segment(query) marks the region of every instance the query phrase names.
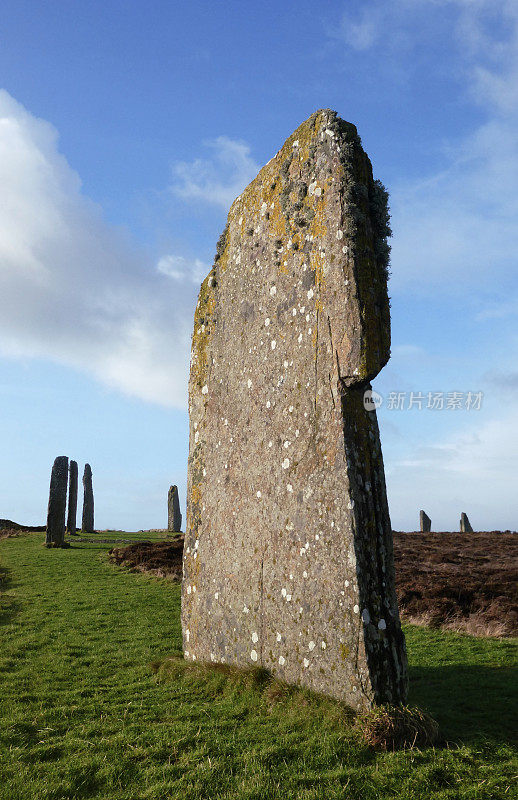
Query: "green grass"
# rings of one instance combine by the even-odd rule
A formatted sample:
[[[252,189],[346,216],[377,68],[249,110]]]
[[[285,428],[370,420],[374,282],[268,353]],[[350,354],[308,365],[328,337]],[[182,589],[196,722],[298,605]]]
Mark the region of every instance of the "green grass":
[[[236,679],[212,669],[199,672],[181,664],[154,674],[150,665],[181,651],[179,586],[111,566],[105,557],[110,545],[76,542],[67,550],[46,550],[41,533],[0,541],[0,800],[99,798],[117,800],[183,798],[273,799],[394,798],[510,798],[513,794],[512,776],[517,773],[512,734],[518,715],[511,669],[516,662],[516,642],[487,640],[411,627],[406,629],[411,669],[411,702],[432,713],[450,744],[444,748],[377,753],[362,745],[346,711],[337,703],[300,691],[288,691],[276,697],[265,691],[259,672]]]

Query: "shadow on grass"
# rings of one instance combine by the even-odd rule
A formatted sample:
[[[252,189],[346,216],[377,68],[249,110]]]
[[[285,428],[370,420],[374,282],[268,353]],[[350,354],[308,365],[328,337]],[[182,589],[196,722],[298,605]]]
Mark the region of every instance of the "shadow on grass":
[[[21,604],[9,593],[13,586],[10,570],[0,564],[0,625],[9,624],[12,620],[19,612],[21,608]]]
[[[516,691],[518,671],[508,666],[459,665],[410,668],[410,693],[409,702],[426,710],[436,719],[445,738],[450,741],[466,743],[484,739],[500,744],[517,744],[516,721],[518,717],[518,699]]]

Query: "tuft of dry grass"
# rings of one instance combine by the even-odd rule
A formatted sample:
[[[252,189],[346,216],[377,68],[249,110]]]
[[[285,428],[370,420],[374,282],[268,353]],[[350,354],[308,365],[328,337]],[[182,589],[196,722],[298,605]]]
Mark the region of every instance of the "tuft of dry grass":
[[[453,614],[443,619],[438,619],[436,614],[432,611],[426,611],[410,614],[401,612],[402,621],[407,624],[415,625],[451,631],[457,633],[478,637],[508,638],[516,635],[515,624],[507,619],[499,620],[487,618],[486,611],[479,610],[468,615]]]
[[[440,734],[437,722],[427,713],[416,707],[383,705],[375,707],[369,711],[356,715],[355,727],[366,744],[378,750],[391,751],[407,748],[419,748],[428,747],[438,743]]]

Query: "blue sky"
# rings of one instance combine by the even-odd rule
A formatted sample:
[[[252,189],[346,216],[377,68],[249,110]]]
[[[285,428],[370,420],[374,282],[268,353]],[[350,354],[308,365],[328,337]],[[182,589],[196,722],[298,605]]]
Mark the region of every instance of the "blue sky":
[[[167,488],[178,483],[185,508],[187,441],[186,387],[192,318],[199,283],[209,267],[231,202],[298,125],[318,108],[331,107],[357,127],[376,174],[390,190],[393,228],[391,277],[393,356],[374,384],[384,398],[379,417],[393,527],[414,530],[420,507],[428,511],[435,529],[456,529],[461,510],[468,513],[476,529],[517,528],[518,376],[517,362],[518,142],[518,6],[504,0],[420,0],[279,3],[207,2],[7,2],[3,4],[0,32],[0,296],[3,302],[0,323],[0,516],[35,524],[44,521],[51,462],[60,453],[93,465],[97,526],[135,529],[165,526]],[[481,410],[389,409],[389,392],[412,392],[484,392]]]

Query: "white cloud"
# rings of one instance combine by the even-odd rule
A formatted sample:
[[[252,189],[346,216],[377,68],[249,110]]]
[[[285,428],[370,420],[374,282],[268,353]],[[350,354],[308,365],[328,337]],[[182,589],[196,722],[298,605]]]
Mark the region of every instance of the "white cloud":
[[[100,209],[81,193],[81,181],[58,150],[58,133],[48,122],[34,117],[2,89],[0,93],[0,184],[3,188],[0,209],[0,294],[3,303],[0,318],[0,353],[5,357],[33,357],[49,359],[85,370],[105,384],[140,398],[168,406],[185,407],[189,347],[195,296],[194,277],[173,282],[155,268],[122,231],[104,223]],[[169,256],[161,266],[174,264],[174,256]]]
[[[191,260],[179,255],[168,254],[161,257],[157,264],[157,271],[171,278],[176,281],[192,281],[195,285],[199,286],[206,276],[209,271],[210,267],[199,259],[196,258]]]
[[[177,196],[185,200],[198,200],[219,206],[228,210],[234,200],[259,171],[259,165],[250,157],[250,148],[246,143],[233,140],[225,136],[221,136],[209,141],[204,144],[212,153],[212,158],[198,158],[191,162],[177,162],[173,167],[174,179],[170,190]]]
[[[462,430],[430,446],[424,447],[417,446],[403,458],[391,459],[387,471],[387,485],[394,528],[417,529],[419,509],[424,508],[431,518],[434,530],[457,530],[461,512],[466,511],[475,530],[515,529],[518,515],[518,497],[515,490],[516,454],[518,447],[518,430],[515,423],[518,412],[518,401],[510,395],[489,417],[482,411],[468,411],[470,421]],[[385,457],[391,448],[385,446]]]
[[[461,140],[444,147],[442,170],[418,181],[402,182],[391,187],[393,291],[409,290],[415,293],[461,293],[494,287],[496,281],[506,281],[513,272],[518,243],[518,141],[516,134],[518,119],[518,6],[506,0],[399,0],[384,9],[379,31],[385,41],[412,33],[415,38],[433,51],[434,39],[442,30],[430,23],[430,28],[408,24],[414,14],[426,12],[437,21],[446,5],[456,10],[454,41],[457,49],[456,68],[459,77],[463,76],[466,96],[476,101],[486,113],[488,119]],[[365,15],[372,7],[375,19],[381,20],[378,2],[361,11]],[[408,53],[404,49],[390,53],[393,59],[407,57]]]

